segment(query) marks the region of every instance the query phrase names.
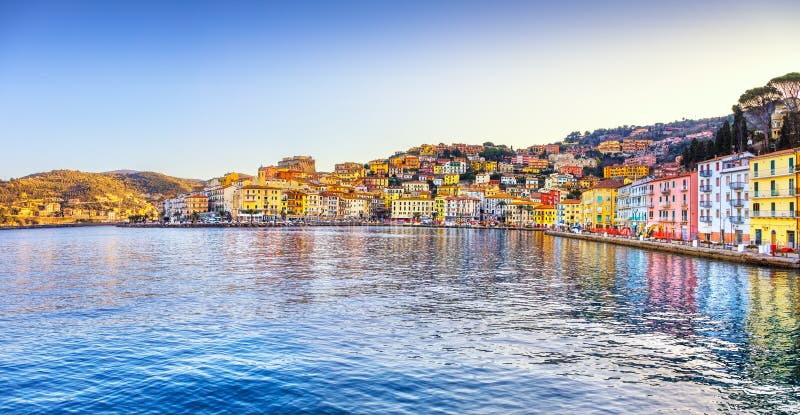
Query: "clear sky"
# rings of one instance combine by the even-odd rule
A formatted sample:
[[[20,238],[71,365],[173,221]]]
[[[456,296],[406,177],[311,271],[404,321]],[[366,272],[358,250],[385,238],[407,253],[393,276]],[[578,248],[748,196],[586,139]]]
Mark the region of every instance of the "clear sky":
[[[571,131],[728,114],[740,93],[787,72],[800,71],[800,1],[566,1],[534,2],[410,1],[316,2],[84,1],[0,1],[0,179],[60,168],[99,171],[119,169],[152,170],[183,177],[209,178],[232,170],[255,174],[256,169],[290,155],[311,154],[323,171],[339,161],[367,161],[420,143],[492,141],[520,147],[559,140]]]

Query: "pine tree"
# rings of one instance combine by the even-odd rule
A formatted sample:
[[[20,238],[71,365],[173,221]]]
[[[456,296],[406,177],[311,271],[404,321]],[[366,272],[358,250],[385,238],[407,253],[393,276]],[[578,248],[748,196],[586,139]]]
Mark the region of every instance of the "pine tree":
[[[782,127],[780,131],[780,137],[778,143],[779,149],[786,149],[800,146],[800,113],[796,112],[788,112],[784,117]]]
[[[747,146],[748,136],[747,123],[741,108],[737,105],[733,106],[734,118],[732,133],[734,152],[742,152],[746,150]]]

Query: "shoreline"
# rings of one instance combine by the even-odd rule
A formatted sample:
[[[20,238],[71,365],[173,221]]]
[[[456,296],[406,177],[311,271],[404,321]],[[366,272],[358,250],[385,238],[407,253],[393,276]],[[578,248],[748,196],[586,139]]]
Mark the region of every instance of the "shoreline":
[[[13,230],[42,229],[65,228],[87,227],[110,226],[117,226],[121,224],[118,222],[93,222],[91,223],[78,223],[56,224],[27,225],[21,226],[0,226],[0,231]]]
[[[590,234],[580,234],[551,230],[546,230],[546,234],[552,236],[570,238],[595,242],[612,244],[648,250],[664,252],[715,260],[756,266],[792,269],[800,269],[800,259],[787,257],[767,256],[750,252],[740,252],[683,245],[671,243],[651,241],[643,241],[636,239],[628,239]]]
[[[262,223],[222,223],[216,224],[197,223],[193,224],[189,223],[177,224],[148,223],[144,224],[140,223],[131,223],[109,224],[116,227],[133,228],[239,228],[292,228],[315,227],[398,227],[421,228],[450,228],[465,229],[488,230],[503,230],[536,231],[543,232],[548,229],[542,228],[504,227],[469,226],[447,225],[421,225],[401,224],[370,222],[366,223],[351,222],[333,223],[308,223],[304,224]]]

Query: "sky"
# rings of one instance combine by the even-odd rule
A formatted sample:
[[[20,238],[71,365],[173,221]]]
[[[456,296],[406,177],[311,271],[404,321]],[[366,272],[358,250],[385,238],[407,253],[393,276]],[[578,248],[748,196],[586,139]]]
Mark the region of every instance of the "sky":
[[[181,177],[208,179],[232,171],[255,174],[258,167],[292,155],[312,155],[319,170],[331,170],[335,162],[379,159],[422,143],[490,141],[520,147],[558,141],[571,131],[726,115],[743,90],[765,84],[770,78],[800,70],[800,2],[794,1],[492,1],[234,2],[170,1],[0,1],[0,179],[63,168],[97,172],[120,169],[151,170]]]

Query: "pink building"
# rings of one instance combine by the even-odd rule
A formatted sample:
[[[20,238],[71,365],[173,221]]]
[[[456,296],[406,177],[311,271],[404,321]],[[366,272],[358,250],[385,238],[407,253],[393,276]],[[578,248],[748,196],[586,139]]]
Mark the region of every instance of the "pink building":
[[[685,173],[669,177],[665,177],[653,180],[650,184],[652,190],[648,193],[648,221],[647,230],[654,236],[669,239],[677,239],[688,240],[695,239],[698,231],[698,210],[697,206],[698,196],[697,184],[698,185],[697,171],[689,173]]]
[[[583,177],[583,167],[575,165],[563,165],[558,168],[558,172],[564,174],[572,174],[575,178],[579,178]]]

